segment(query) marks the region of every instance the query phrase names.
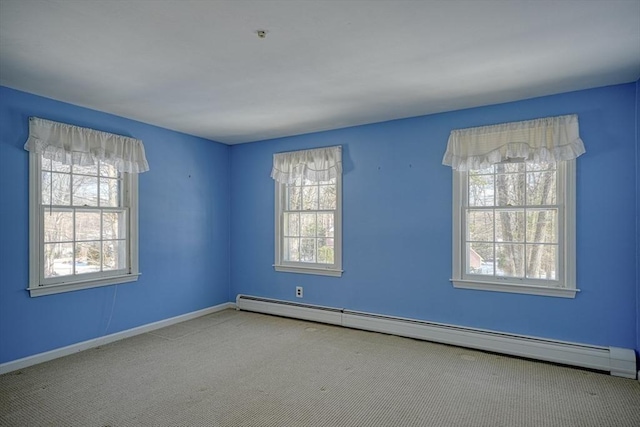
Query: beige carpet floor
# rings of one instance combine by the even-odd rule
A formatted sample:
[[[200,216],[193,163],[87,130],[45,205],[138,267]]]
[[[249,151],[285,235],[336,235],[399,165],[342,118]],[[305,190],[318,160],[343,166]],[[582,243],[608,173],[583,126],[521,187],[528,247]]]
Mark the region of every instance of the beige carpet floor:
[[[0,426],[394,426],[598,426],[640,426],[640,382],[603,374],[386,335],[252,313],[228,310],[0,376]]]

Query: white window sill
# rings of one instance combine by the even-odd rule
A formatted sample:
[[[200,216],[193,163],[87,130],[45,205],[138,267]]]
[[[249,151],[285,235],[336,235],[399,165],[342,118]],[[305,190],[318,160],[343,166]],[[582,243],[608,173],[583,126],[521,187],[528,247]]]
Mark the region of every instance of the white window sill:
[[[273,266],[275,271],[282,272],[319,275],[335,277],[341,277],[343,270],[326,268],[299,266],[275,265]]]
[[[88,281],[82,281],[32,287],[27,288],[31,297],[35,297],[55,294],[68,292],[104,286],[107,286],[137,281],[140,274],[129,274],[118,276],[107,277]]]
[[[501,292],[525,294],[547,296],[567,298],[575,298],[576,293],[580,291],[577,289],[572,289],[540,286],[524,284],[482,282],[473,280],[451,279],[454,288],[481,290]]]

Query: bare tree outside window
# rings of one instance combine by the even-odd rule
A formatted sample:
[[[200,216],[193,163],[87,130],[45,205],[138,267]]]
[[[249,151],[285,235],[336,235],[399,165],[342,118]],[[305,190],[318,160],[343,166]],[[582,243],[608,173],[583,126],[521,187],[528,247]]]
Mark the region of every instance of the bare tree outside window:
[[[556,280],[558,265],[558,223],[559,207],[557,203],[557,171],[554,163],[530,163],[518,162],[498,164],[486,170],[472,171],[468,173],[468,205],[466,212],[467,273],[483,275],[536,279]]]
[[[324,182],[305,181],[299,180],[293,184],[286,186],[286,200],[284,214],[284,260],[288,261],[328,264],[334,264],[334,246],[335,212],[337,201],[337,191],[335,179]]]
[[[121,194],[122,178],[114,167],[100,162],[92,166],[64,165],[58,162],[42,158],[41,193],[41,213],[44,226],[44,243],[43,247],[44,263],[44,277],[69,276],[123,269],[127,268],[126,220],[127,210],[123,208]]]

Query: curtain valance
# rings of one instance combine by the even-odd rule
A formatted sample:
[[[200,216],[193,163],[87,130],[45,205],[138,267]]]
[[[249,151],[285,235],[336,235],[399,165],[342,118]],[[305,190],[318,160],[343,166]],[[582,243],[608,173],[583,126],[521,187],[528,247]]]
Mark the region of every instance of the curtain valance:
[[[298,178],[307,179],[314,181],[328,181],[342,173],[341,145],[331,147],[280,153],[273,154],[273,165],[271,177],[278,182],[288,184],[294,183]]]
[[[443,159],[443,164],[450,166],[455,170],[462,171],[484,169],[494,164],[511,159],[522,159],[537,162],[556,162],[574,159],[584,153],[585,149],[579,134],[578,115],[565,115],[518,122],[514,122],[495,125],[455,130],[451,132],[448,142],[447,149]]]
[[[137,139],[95,130],[52,121],[30,116],[29,123],[29,137],[24,146],[25,150],[41,154],[45,159],[49,159],[63,163],[84,166],[94,165],[97,160],[113,166],[120,172],[141,173],[149,170],[142,141]]]

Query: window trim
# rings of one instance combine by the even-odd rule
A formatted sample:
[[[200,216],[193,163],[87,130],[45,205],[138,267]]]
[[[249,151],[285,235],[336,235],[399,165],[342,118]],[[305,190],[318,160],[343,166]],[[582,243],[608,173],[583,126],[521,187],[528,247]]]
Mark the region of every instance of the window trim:
[[[558,188],[557,201],[563,213],[560,215],[558,240],[559,244],[559,270],[558,281],[561,286],[545,286],[539,281],[531,281],[511,277],[479,279],[477,275],[469,275],[465,274],[464,255],[465,226],[463,223],[465,219],[463,211],[466,207],[463,202],[468,203],[467,171],[459,171],[453,170],[453,185],[452,276],[451,281],[454,288],[492,291],[569,298],[575,298],[576,293],[580,291],[576,286],[576,207],[576,171],[575,160],[557,162],[557,181]]]
[[[128,213],[127,217],[128,225],[127,229],[128,261],[128,273],[118,269],[111,274],[103,273],[99,276],[83,277],[79,278],[71,276],[69,281],[52,284],[43,284],[42,269],[44,260],[42,259],[44,226],[41,220],[42,162],[40,153],[29,152],[29,283],[27,289],[32,297],[43,296],[97,287],[137,281],[139,275],[138,248],[138,175],[134,173],[123,173],[122,188],[123,205],[127,208]]]
[[[336,277],[341,277],[343,272],[342,267],[342,174],[338,173],[336,177],[336,203],[335,216],[334,245],[334,264],[323,267],[323,264],[285,261],[282,258],[282,247],[284,225],[283,224],[286,193],[285,189],[286,184],[274,181],[275,189],[274,193],[275,197],[275,212],[274,216],[275,222],[275,262],[273,266],[275,271],[293,273],[318,275]]]

